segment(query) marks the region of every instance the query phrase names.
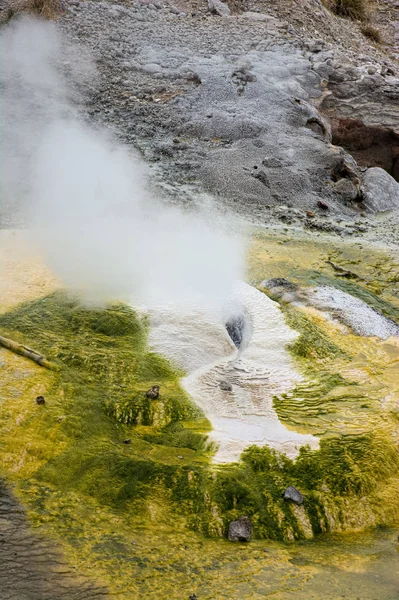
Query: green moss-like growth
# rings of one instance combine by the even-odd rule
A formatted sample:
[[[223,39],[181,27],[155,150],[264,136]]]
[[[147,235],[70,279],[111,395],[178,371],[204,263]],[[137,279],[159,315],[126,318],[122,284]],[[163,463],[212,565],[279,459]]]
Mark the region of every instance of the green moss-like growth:
[[[192,402],[179,385],[180,372],[174,369],[167,360],[149,351],[146,341],[148,323],[127,306],[117,305],[101,310],[87,310],[77,301],[59,292],[48,297],[23,305],[8,313],[0,316],[0,330],[16,340],[35,347],[61,367],[46,398],[46,405],[41,418],[26,423],[27,431],[34,431],[39,445],[46,446],[46,436],[57,426],[57,443],[48,441],[47,445],[53,445],[52,458],[40,466],[35,476],[36,480],[66,491],[77,491],[91,496],[102,504],[109,504],[121,508],[128,502],[151,493],[152,486],[168,477],[179,467],[170,465],[171,461],[179,462],[176,448],[185,449],[201,461],[203,451],[207,448],[205,435],[194,429],[197,421],[199,429],[208,429],[200,409]],[[146,398],[146,391],[154,384],[160,385],[160,396],[156,402]],[[156,442],[158,448],[157,460],[147,458]],[[151,434],[147,431],[139,432],[133,425],[151,426]],[[131,438],[131,445],[122,445],[123,438]],[[161,429],[173,423],[175,429]]]
[[[20,490],[38,521],[51,518],[57,531],[67,531],[70,514],[55,508],[62,505],[60,498],[77,498],[84,504],[88,499],[103,510],[126,517],[140,525],[148,523],[155,511],[157,520],[168,523],[178,515],[185,525],[208,536],[225,536],[230,521],[245,513],[252,518],[255,537],[279,540],[299,539],[330,528],[326,503],[339,508],[342,498],[352,500],[372,493],[375,488],[398,474],[397,453],[389,439],[370,435],[339,436],[323,439],[319,451],[302,449],[296,462],[266,447],[248,447],[239,463],[212,468],[209,462],[212,449],[206,437],[209,426],[200,410],[187,396],[179,385],[180,374],[164,359],[149,351],[146,340],[148,323],[128,307],[117,305],[101,311],[86,310],[63,294],[57,294],[22,306],[0,317],[0,331],[19,341],[35,347],[61,366],[60,371],[55,373],[42,410],[33,409],[18,427],[18,445],[31,458],[23,463],[16,457],[15,462],[29,469],[29,479],[12,468],[12,447],[4,464],[11,465],[9,477],[20,479]],[[306,399],[302,408],[288,396],[274,401],[281,419],[303,419],[307,422],[340,406],[340,389],[357,388],[339,375],[324,374],[312,384],[308,382],[296,390]],[[310,349],[299,354],[306,357],[342,356],[342,352],[302,316],[299,322],[305,346]],[[288,485],[296,485],[305,496],[303,522],[281,495]],[[146,398],[146,389],[155,384],[160,384],[160,397],[155,402]],[[341,516],[337,508],[334,519],[345,526],[345,511]],[[7,441],[8,427],[1,429],[1,440]],[[110,524],[102,522],[105,534],[110,534]],[[6,408],[13,415],[14,405],[11,399]],[[298,313],[289,316],[298,324]]]
[[[287,324],[293,329],[301,334],[289,347],[293,354],[299,357],[312,359],[317,358],[331,358],[346,354],[325,335],[319,327],[308,319],[305,315],[293,307],[283,304],[283,308]]]
[[[249,515],[256,526],[256,534],[261,537],[276,539],[286,539],[291,536],[298,539],[303,538],[305,533],[301,525],[293,514],[289,503],[283,500],[282,493],[290,485],[296,486],[305,497],[304,508],[314,534],[329,530],[330,524],[326,516],[323,497],[333,503],[338,498],[360,498],[373,492],[384,482],[397,475],[399,468],[399,458],[395,445],[377,435],[367,435],[338,437],[321,440],[320,450],[312,450],[308,447],[303,447],[295,461],[267,447],[252,446],[245,450],[240,463],[224,469],[210,485],[210,493],[223,518],[224,527],[227,528],[229,521],[243,514]],[[346,515],[342,515],[343,522]]]
[[[394,445],[378,436],[370,434],[366,435],[337,437],[321,440],[319,451],[312,451],[307,447],[301,448],[299,455],[293,466],[293,475],[308,489],[320,489],[323,483],[327,485],[334,496],[344,496],[348,495],[363,496],[375,491],[377,484],[398,472],[399,464],[399,456]],[[385,460],[380,460],[383,455]]]
[[[207,448],[210,448],[207,442],[207,436],[203,434],[188,429],[182,425],[182,423],[174,421],[155,434],[147,434],[143,438],[152,443],[170,446],[178,448],[185,447],[190,448],[193,450],[203,450]]]

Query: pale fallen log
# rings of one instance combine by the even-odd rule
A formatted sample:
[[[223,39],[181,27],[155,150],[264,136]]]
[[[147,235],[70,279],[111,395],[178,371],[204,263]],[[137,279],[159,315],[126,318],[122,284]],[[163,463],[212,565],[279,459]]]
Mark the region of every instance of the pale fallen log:
[[[10,339],[0,336],[0,346],[1,346],[19,355],[27,358],[33,361],[39,365],[45,368],[52,370],[59,370],[59,366],[49,361],[44,357],[35,351],[29,348]]]

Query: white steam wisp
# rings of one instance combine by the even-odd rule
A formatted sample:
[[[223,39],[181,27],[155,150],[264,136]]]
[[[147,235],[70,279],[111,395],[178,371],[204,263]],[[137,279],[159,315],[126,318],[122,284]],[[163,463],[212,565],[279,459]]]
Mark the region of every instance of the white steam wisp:
[[[87,300],[99,302],[117,298],[128,299],[149,306],[164,304],[182,305],[196,303],[221,307],[229,297],[235,280],[242,275],[243,255],[241,243],[224,228],[214,225],[218,217],[205,213],[184,213],[154,199],[147,189],[147,177],[143,163],[127,149],[113,140],[110,135],[85,123],[78,113],[79,90],[83,80],[92,78],[94,70],[87,59],[80,61],[77,50],[66,43],[55,25],[35,20],[22,19],[3,29],[0,35],[0,76],[2,113],[5,118],[2,128],[2,156],[1,181],[7,203],[19,208],[47,262],[68,288],[81,292]]]

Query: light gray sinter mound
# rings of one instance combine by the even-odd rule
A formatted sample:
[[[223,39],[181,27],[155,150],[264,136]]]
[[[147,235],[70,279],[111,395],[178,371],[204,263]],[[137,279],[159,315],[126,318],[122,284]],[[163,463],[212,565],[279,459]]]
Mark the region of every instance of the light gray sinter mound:
[[[323,311],[329,311],[331,315],[350,327],[357,335],[366,336],[373,336],[385,339],[394,335],[399,336],[399,326],[369,306],[361,300],[354,297],[338,289],[328,286],[321,286],[307,290],[307,294],[310,304]]]
[[[312,306],[325,313],[330,317],[351,328],[355,334],[362,336],[373,336],[385,339],[391,336],[399,336],[399,325],[365,303],[349,294],[331,286],[320,286],[312,288],[302,288],[282,278],[265,280],[260,284],[262,288],[269,290],[274,298],[300,306],[305,305]]]

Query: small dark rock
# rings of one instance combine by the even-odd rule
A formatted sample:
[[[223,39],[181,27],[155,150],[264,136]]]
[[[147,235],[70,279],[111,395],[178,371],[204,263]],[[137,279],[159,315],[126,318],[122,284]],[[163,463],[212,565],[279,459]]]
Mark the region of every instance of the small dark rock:
[[[303,503],[303,497],[301,493],[293,486],[289,486],[285,491],[283,495],[284,500],[286,501],[290,501],[298,505],[304,504]]]
[[[45,403],[45,398],[42,396],[37,396],[36,399],[36,404],[39,405],[44,405]]]
[[[291,282],[283,278],[272,278],[267,280],[263,280],[260,285],[263,288],[269,289],[278,288],[283,288],[288,291],[295,291],[299,289],[297,284]]]
[[[198,598],[196,594],[193,594],[189,596],[189,600],[198,600]]]
[[[329,209],[329,205],[325,202],[321,200],[318,200],[317,204],[318,208],[325,210],[327,210]]]
[[[131,444],[131,439],[127,438],[129,439],[124,439],[123,442],[123,444]]]
[[[261,183],[267,187],[270,187],[270,183],[268,178],[267,175],[264,170],[260,170],[258,171],[255,172],[257,173],[253,173],[253,177],[254,177],[260,181]]]
[[[228,541],[238,541],[247,542],[251,539],[252,527],[250,519],[246,516],[241,516],[238,520],[230,522],[228,532]]]
[[[220,389],[224,391],[228,391],[231,392],[232,390],[233,389],[231,384],[226,381],[222,380],[219,385]]]
[[[146,397],[150,399],[154,400],[158,399],[159,395],[159,391],[160,387],[157,385],[153,385],[146,393]]]

